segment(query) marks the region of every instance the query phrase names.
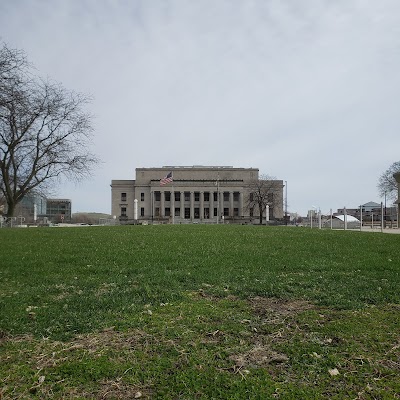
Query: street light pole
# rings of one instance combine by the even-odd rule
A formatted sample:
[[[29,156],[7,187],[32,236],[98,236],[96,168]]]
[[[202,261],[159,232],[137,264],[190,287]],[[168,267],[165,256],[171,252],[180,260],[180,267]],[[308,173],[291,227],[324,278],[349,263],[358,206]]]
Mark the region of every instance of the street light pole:
[[[285,181],[285,224],[286,226],[288,222],[287,219],[287,181]]]
[[[384,193],[384,228],[386,228],[386,190]]]
[[[322,229],[322,219],[321,210],[319,207],[318,212],[318,225],[319,229]]]

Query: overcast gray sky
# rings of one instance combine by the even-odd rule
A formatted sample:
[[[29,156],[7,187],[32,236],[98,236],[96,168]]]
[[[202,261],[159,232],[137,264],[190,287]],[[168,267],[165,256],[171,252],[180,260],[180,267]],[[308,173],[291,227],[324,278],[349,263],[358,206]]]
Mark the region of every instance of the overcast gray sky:
[[[315,205],[325,212],[345,206],[351,208],[369,201],[381,202],[376,187],[378,176],[400,157],[400,1],[396,0],[228,0],[107,0],[1,0],[0,5],[0,39],[11,47],[23,49],[40,74],[60,82],[69,89],[90,94],[94,99],[89,109],[94,115],[94,152],[104,161],[91,180],[78,185],[64,182],[56,196],[72,199],[73,211],[111,212],[110,185],[112,179],[134,179],[135,167],[158,167],[166,165],[227,165],[259,168],[260,172],[288,182],[288,211],[304,214]]]

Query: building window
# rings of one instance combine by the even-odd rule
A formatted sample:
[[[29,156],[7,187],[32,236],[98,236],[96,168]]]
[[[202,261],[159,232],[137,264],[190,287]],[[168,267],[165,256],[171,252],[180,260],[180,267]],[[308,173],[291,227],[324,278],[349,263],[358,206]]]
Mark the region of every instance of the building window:
[[[214,201],[218,201],[218,192],[215,192],[213,193]]]
[[[181,192],[175,192],[174,196],[175,194],[175,201],[180,201],[180,196],[181,198],[180,193]]]
[[[209,208],[204,208],[204,219],[209,219],[210,217],[209,212]]]
[[[145,199],[145,195],[142,191],[141,196],[141,201],[144,201]]]
[[[252,208],[254,207],[250,208],[250,217],[253,217],[254,212],[254,208]]]
[[[224,216],[229,216],[229,208],[224,208]]]
[[[155,216],[158,217],[160,216],[160,209],[161,208],[157,207],[155,209]]]
[[[234,216],[237,217],[239,216],[239,209],[238,208],[234,208]]]
[[[234,195],[234,201],[239,201],[240,194],[238,193],[240,192],[234,192],[233,197]]]
[[[208,192],[204,192],[204,200],[205,202],[209,202],[210,197],[210,193]]]
[[[144,207],[141,207],[141,215],[140,213],[141,217],[144,217],[144,209],[145,211]]]
[[[171,202],[171,192],[165,192],[165,201],[169,202],[170,200]]]
[[[186,219],[190,219],[190,208],[185,207],[187,208],[185,208],[184,218]]]
[[[121,216],[125,217],[127,215],[126,212],[126,207],[121,207]]]
[[[224,192],[223,195],[224,201],[229,201],[229,192]]]
[[[184,200],[188,202],[189,200],[190,202],[190,192],[184,192]]]
[[[254,194],[252,191],[249,195],[250,202],[253,202],[254,200]]]
[[[121,193],[121,202],[126,202],[127,200],[127,194],[125,193]]]
[[[200,202],[200,193],[198,192],[194,192],[194,201],[198,202],[199,200]]]
[[[171,216],[170,209],[168,206],[166,209],[165,207],[165,215],[166,217],[170,217]]]
[[[155,201],[160,201],[161,199],[161,193],[158,191],[154,192],[155,194]]]
[[[199,219],[200,217],[200,208],[194,208],[194,217],[195,219]]]
[[[175,216],[178,216],[179,218],[180,214],[180,209],[181,208],[177,207],[175,209]]]
[[[216,208],[214,208],[214,217],[217,217],[218,215],[218,209]]]

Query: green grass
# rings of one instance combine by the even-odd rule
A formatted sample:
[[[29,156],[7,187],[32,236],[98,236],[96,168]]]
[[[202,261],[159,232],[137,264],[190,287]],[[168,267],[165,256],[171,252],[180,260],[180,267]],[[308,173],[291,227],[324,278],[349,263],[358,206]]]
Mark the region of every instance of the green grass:
[[[166,226],[2,229],[0,235],[0,392],[4,398],[132,398],[141,394],[141,398],[170,399],[202,399],[399,398],[400,350],[400,255],[399,236],[393,235],[277,227],[181,225]],[[336,367],[339,375],[331,375]]]

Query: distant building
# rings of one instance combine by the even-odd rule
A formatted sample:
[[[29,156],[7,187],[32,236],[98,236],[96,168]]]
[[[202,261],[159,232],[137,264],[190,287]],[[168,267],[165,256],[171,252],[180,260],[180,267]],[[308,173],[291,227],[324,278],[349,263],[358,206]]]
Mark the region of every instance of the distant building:
[[[72,213],[71,212],[71,199],[47,199],[47,210],[46,215],[49,220],[54,223],[65,222],[71,222]]]
[[[346,217],[343,215],[337,215],[332,217],[332,221],[329,219],[325,219],[324,223],[324,227],[328,227],[330,226],[335,229],[341,229],[345,228],[345,226],[349,229],[353,229],[360,228],[360,226],[361,222],[355,217],[351,215],[346,215]]]
[[[34,217],[35,207],[36,209],[36,215],[46,215],[47,205],[47,199],[41,196],[32,194],[27,194],[21,201],[19,205],[18,212],[27,217]]]
[[[64,222],[71,222],[71,200],[67,199],[51,199],[35,194],[30,193],[25,196],[17,206],[13,215],[18,219],[19,222],[28,224],[38,222],[38,223],[49,222],[55,223]]]
[[[333,213],[333,216],[338,216],[343,215],[346,211],[346,215],[349,215],[363,221],[363,223],[377,222],[382,220],[382,211],[383,213],[383,220],[387,223],[391,224],[397,221],[398,217],[397,207],[393,206],[388,206],[386,207],[382,204],[371,201],[364,204],[357,208],[338,209],[336,213]]]
[[[251,192],[250,183],[259,180],[259,170],[255,168],[240,168],[217,166],[169,166],[160,168],[136,168],[136,180],[112,180],[111,184],[112,204],[112,215],[123,223],[131,223],[145,221],[178,223],[193,222],[214,223],[221,222],[244,223],[258,223],[259,217],[257,208],[247,208],[248,200]],[[270,220],[283,218],[283,180],[278,180],[271,181],[273,189],[273,200],[269,212]],[[167,178],[164,185],[160,185],[160,179]],[[135,216],[135,200],[137,205],[137,216]]]

